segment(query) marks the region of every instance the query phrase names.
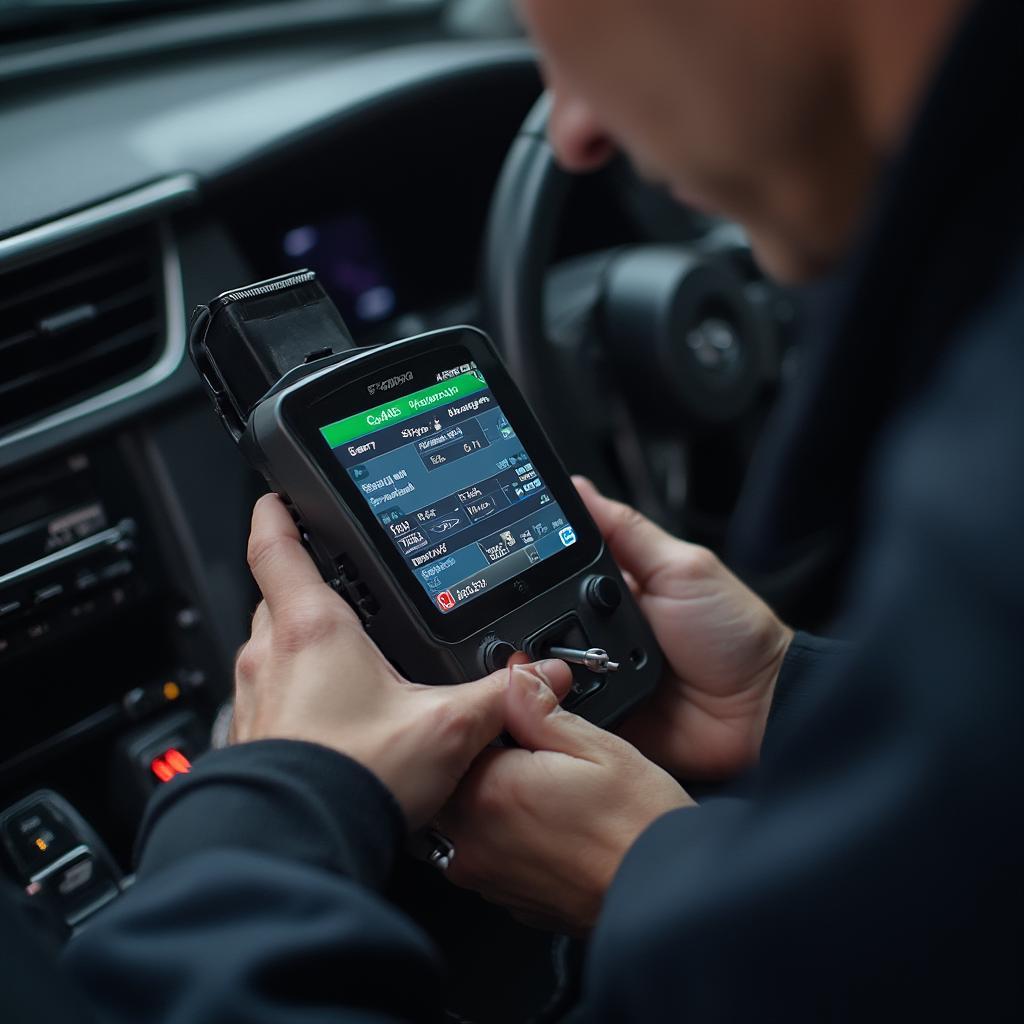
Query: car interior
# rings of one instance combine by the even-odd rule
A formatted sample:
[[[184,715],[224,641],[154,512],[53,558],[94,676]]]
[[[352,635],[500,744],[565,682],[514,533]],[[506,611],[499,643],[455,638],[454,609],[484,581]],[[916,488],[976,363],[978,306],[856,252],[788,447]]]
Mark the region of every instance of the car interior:
[[[244,560],[251,508],[266,486],[239,456],[211,408],[185,350],[191,310],[223,291],[304,267],[315,271],[361,347],[457,324],[479,325],[490,334],[567,466],[682,535],[720,550],[746,471],[779,389],[796,362],[797,307],[793,297],[760,275],[738,228],[685,210],[621,161],[578,180],[559,170],[543,134],[548,112],[537,60],[504,0],[42,0],[0,4],[0,635],[0,674],[7,704],[0,720],[0,859],[9,880],[50,900],[70,931],[81,931],[131,884],[133,843],[147,799],[209,747],[231,696],[234,660],[259,597]],[[533,931],[412,860],[397,873],[393,895],[432,934],[451,962],[452,1019],[491,1021],[538,1019],[572,1006],[581,949],[573,940]]]

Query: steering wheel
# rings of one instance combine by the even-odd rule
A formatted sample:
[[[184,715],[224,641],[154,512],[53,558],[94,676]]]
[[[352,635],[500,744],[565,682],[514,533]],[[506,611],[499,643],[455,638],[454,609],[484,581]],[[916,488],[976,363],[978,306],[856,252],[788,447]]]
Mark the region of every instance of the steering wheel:
[[[590,475],[601,487],[624,496],[665,526],[693,533],[694,521],[703,515],[694,484],[702,466],[737,454],[744,465],[755,433],[778,379],[787,342],[792,303],[757,272],[742,232],[726,223],[705,221],[705,230],[691,238],[618,246],[591,257],[566,287],[571,295],[548,294],[557,315],[546,309],[545,288],[562,218],[575,179],[559,168],[546,137],[552,99],[545,93],[529,113],[509,151],[495,189],[485,239],[482,291],[486,321],[512,371],[570,469]],[[722,464],[705,473],[707,479],[721,478]],[[710,505],[730,505],[718,495]]]

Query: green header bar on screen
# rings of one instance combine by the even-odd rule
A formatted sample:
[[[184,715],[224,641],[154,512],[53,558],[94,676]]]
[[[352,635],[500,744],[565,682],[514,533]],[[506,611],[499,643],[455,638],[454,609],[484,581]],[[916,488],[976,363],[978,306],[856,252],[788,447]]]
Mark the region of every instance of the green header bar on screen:
[[[486,384],[471,371],[369,410],[319,428],[328,445],[333,449],[375,431],[429,412],[435,407],[443,406],[486,388]]]

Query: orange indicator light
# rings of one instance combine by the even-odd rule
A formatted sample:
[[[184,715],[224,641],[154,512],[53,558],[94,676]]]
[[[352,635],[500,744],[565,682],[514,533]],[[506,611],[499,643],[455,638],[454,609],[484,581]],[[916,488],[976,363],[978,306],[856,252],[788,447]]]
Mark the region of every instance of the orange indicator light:
[[[35,845],[39,850],[44,852],[48,849],[48,845],[44,839],[38,836],[34,841]]]
[[[181,694],[181,690],[179,685],[172,681],[168,681],[163,684],[162,692],[167,701],[173,701],[179,698]]]

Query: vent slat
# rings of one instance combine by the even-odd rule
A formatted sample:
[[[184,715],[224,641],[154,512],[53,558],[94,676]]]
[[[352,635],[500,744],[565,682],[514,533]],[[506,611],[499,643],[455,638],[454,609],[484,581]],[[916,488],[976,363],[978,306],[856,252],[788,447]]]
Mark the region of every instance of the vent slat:
[[[0,339],[0,358],[5,350],[30,341],[37,337],[38,332],[34,330],[28,330],[4,339]]]
[[[125,289],[116,293],[97,305],[98,312],[102,315],[121,309],[134,303],[152,296],[153,291],[152,282],[132,288]]]
[[[50,377],[87,364],[93,359],[99,359],[119,349],[126,348],[145,338],[156,336],[158,325],[155,320],[129,329],[81,352],[69,357],[52,362],[12,380],[0,383],[0,399],[22,387],[36,384]]]
[[[143,227],[83,245],[8,272],[0,271],[0,433],[50,414],[138,375],[155,362],[164,343],[163,294],[159,240],[153,227]]]
[[[151,256],[146,250],[136,247],[129,251],[120,253],[100,262],[94,262],[67,273],[56,279],[48,278],[17,294],[9,294],[6,282],[3,291],[11,296],[0,295],[0,314],[6,316],[19,307],[37,303],[48,295],[52,294],[56,295],[100,277],[125,271],[135,265],[144,273],[148,273],[148,266]]]

